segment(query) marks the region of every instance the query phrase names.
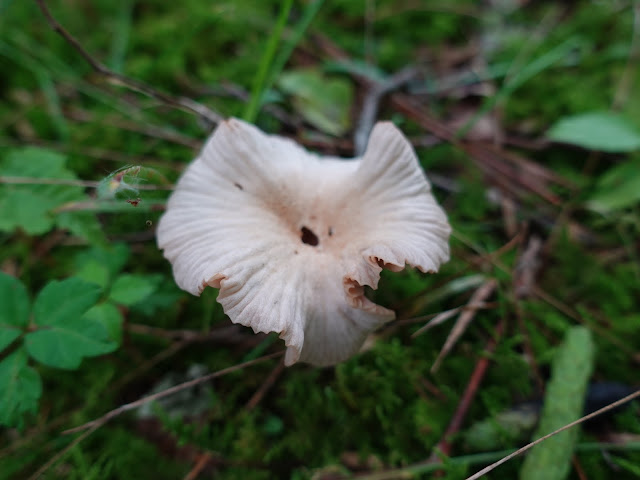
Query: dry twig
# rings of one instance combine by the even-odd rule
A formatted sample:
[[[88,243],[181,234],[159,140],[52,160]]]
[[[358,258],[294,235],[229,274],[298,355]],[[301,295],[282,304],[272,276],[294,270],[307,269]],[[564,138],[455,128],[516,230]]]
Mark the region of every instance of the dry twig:
[[[197,460],[194,466],[189,473],[185,476],[183,480],[193,480],[197,479],[199,475],[202,471],[212,459],[212,455],[208,452],[206,452],[198,456]]]
[[[188,381],[154,394],[149,395],[138,400],[123,405],[107,413],[99,418],[76,427],[64,431],[63,434],[69,434],[74,433],[88,429],[92,430],[105,424],[109,421],[125,412],[135,409],[143,405],[178,392],[195,386],[213,379],[280,356],[284,354],[284,350],[267,355],[261,357],[257,359],[242,363],[223,369],[193,380]]]
[[[355,156],[361,156],[365,151],[370,133],[376,120],[380,102],[385,95],[397,89],[414,78],[418,72],[414,67],[408,67],[396,73],[383,82],[371,84],[364,100],[357,127],[354,134]]]
[[[68,179],[50,178],[32,177],[0,176],[0,184],[23,185],[52,185],[71,186],[87,188],[99,188],[103,183],[102,181],[91,181]],[[140,184],[135,187],[138,190],[173,190],[173,185],[166,185],[150,184],[144,185]]]
[[[432,373],[438,369],[443,359],[449,352],[466,329],[475,316],[477,308],[469,308],[463,310],[446,340],[444,345],[431,368]],[[469,306],[481,304],[491,295],[497,286],[497,281],[493,277],[481,285],[473,294],[469,302]]]
[[[521,299],[530,297],[533,293],[536,277],[541,267],[541,261],[540,257],[542,252],[543,244],[542,240],[536,235],[532,235],[530,238],[526,248],[518,260],[513,276],[513,287],[516,298]]]
[[[91,66],[93,70],[102,75],[114,83],[146,95],[174,108],[190,112],[197,115],[211,127],[223,121],[223,117],[209,108],[191,99],[184,97],[175,97],[160,91],[144,83],[113,71],[92,56],[73,35],[68,32],[54,17],[48,7],[45,0],[35,0],[53,30],[65,39],[87,62]]]
[[[278,378],[282,373],[284,371],[285,365],[282,359],[276,366],[265,380],[258,390],[254,394],[247,403],[245,407],[249,411],[254,409],[260,402],[264,396],[273,386]]]
[[[450,422],[445,432],[437,445],[436,450],[447,456],[451,456],[451,447],[450,438],[459,431],[464,421],[464,419],[472,403],[476,393],[485,375],[490,363],[490,355],[494,353],[498,343],[497,339],[502,336],[504,329],[504,319],[501,319],[496,328],[494,336],[490,338],[484,350],[485,354],[480,359],[477,363],[467,385],[462,397]],[[432,458],[433,461],[439,461],[435,455]]]

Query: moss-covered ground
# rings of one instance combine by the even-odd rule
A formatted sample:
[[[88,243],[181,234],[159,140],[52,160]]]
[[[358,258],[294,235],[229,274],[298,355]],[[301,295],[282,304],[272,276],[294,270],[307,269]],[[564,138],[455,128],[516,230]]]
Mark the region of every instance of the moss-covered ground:
[[[194,99],[224,116],[247,116],[247,104],[258,94],[263,101],[253,121],[265,131],[291,136],[317,152],[349,156],[371,84],[409,67],[417,70],[414,78],[382,98],[376,118],[393,120],[411,140],[452,225],[451,259],[436,275],[385,272],[378,290],[369,292],[375,301],[397,311],[398,319],[373,335],[362,353],[335,367],[320,369],[301,364],[282,369],[278,357],[223,376],[147,410],[127,412],[82,438],[62,431],[90,421],[123,404],[199,374],[209,373],[283,349],[277,336],[257,336],[243,328],[215,335],[230,325],[210,288],[199,299],[179,290],[153,236],[168,191],[120,187],[111,198],[88,184],[69,197],[75,215],[57,218],[48,226],[28,224],[43,209],[27,200],[25,229],[16,205],[0,204],[0,270],[23,281],[32,299],[50,280],[76,276],[101,283],[120,316],[105,323],[118,347],[110,354],[84,359],[78,369],[64,370],[32,362],[43,383],[36,410],[25,413],[17,427],[0,427],[0,478],[131,479],[333,479],[392,472],[386,478],[464,478],[529,440],[533,427],[512,436],[482,437],[474,427],[526,402],[540,402],[549,379],[555,352],[572,325],[587,326],[595,344],[592,380],[634,390],[640,383],[640,147],[617,148],[617,133],[598,140],[599,125],[585,133],[596,146],[549,141],[548,130],[560,120],[591,112],[608,112],[623,120],[629,136],[640,130],[640,5],[633,1],[518,2],[327,0],[294,2],[261,91],[255,81],[284,2],[253,0],[115,1],[46,1],[56,19],[108,68],[169,94]],[[59,154],[72,178],[99,183],[124,166],[145,167],[130,174],[134,182],[146,172],[146,184],[172,183],[197,152],[212,127],[196,116],[106,80],[49,27],[36,1],[1,0],[0,9],[0,166],[18,158],[7,176],[62,178],[37,162]],[[596,480],[640,477],[640,419],[636,405],[581,429],[568,478]],[[451,350],[432,368],[458,316],[414,336],[437,313],[467,305],[474,294],[494,278],[496,282]],[[514,458],[486,478],[517,478],[523,461]],[[443,438],[463,399],[471,402],[451,436]],[[617,449],[604,450],[593,443],[617,443]],[[616,393],[605,391],[605,404],[617,399]],[[440,460],[439,470],[423,463]],[[0,189],[16,185],[5,178]]]

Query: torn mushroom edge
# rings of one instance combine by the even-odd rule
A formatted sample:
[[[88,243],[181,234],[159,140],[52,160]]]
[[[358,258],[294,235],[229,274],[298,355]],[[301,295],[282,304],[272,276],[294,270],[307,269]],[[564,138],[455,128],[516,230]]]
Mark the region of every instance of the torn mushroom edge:
[[[377,304],[368,299],[364,293],[365,286],[370,286],[373,290],[377,290],[382,270],[386,269],[395,272],[400,272],[407,267],[416,268],[423,273],[436,273],[438,270],[424,270],[422,266],[409,263],[405,261],[404,265],[386,262],[381,258],[371,256],[363,259],[373,271],[369,278],[371,282],[361,284],[353,278],[356,274],[352,273],[343,275],[343,287],[347,302],[352,307],[385,318],[384,324],[395,319],[395,312]],[[300,357],[304,343],[300,346],[294,345],[291,336],[291,332],[286,329],[279,331],[251,327],[255,333],[267,333],[276,332],[285,343],[287,350],[285,357],[285,365],[290,366],[296,363]],[[222,291],[225,287],[223,282],[229,277],[221,273],[217,273],[208,280],[203,281],[197,295],[200,295],[206,287],[216,288]],[[241,323],[230,319],[234,323]]]

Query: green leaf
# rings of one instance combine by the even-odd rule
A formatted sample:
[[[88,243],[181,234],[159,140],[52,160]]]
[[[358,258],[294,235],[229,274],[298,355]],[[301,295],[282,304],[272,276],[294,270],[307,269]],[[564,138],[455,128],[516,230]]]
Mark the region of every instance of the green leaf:
[[[50,206],[51,206],[48,198],[34,192],[30,192],[25,190],[15,190],[17,191],[0,192],[0,231],[11,232],[18,228],[22,228],[28,235],[39,235],[47,232],[53,227],[54,221],[53,217],[49,214]]]
[[[584,148],[609,152],[627,152],[640,149],[640,133],[628,120],[617,114],[606,112],[592,112],[564,118],[551,127],[547,134],[548,138],[554,141],[576,145]]]
[[[122,338],[122,328],[123,318],[119,309],[112,302],[105,302],[95,306],[88,310],[84,316],[84,318],[102,324],[107,331],[109,339],[120,345]]]
[[[110,292],[109,299],[114,302],[121,305],[130,306],[140,302],[150,295],[156,288],[155,282],[141,275],[125,274],[118,277],[113,284]]]
[[[93,248],[79,252],[75,259],[76,268],[81,271],[87,263],[99,264],[107,268],[108,272],[109,280],[113,279],[126,263],[129,257],[129,247],[125,244],[119,243],[102,246],[97,246]],[[101,284],[100,282],[94,282]]]
[[[23,415],[36,412],[42,389],[41,379],[35,370],[27,365],[27,352],[21,348],[0,361],[0,425],[21,427],[23,423]]]
[[[343,135],[349,129],[350,123],[349,113],[352,105],[353,97],[353,87],[348,80],[341,78],[328,78],[317,69],[305,69],[285,72],[280,77],[278,81],[279,88],[293,97],[294,106],[309,123],[326,133],[338,136]]]
[[[593,210],[604,214],[605,213],[630,207],[640,202],[640,161],[636,160],[632,160],[620,164],[608,170],[599,180],[596,187],[595,192],[587,202],[586,206]]]
[[[10,151],[0,164],[0,175],[26,177],[41,179],[77,180],[76,175],[65,167],[66,157],[55,152],[35,147],[28,147]],[[63,185],[51,185],[7,184],[2,187],[11,190],[17,190],[35,193],[49,199],[51,203],[47,206],[52,209],[66,202],[84,198],[83,189],[75,186]]]
[[[34,323],[41,328],[25,336],[25,345],[30,355],[35,359],[47,365],[59,368],[72,369],[78,367],[83,357],[99,355],[113,351],[117,347],[116,343],[110,341],[108,330],[103,324],[94,319],[81,317],[87,310],[95,305],[100,296],[100,287],[76,278],[71,278],[61,281],[53,281],[46,285],[39,294],[34,303]]]
[[[102,244],[106,243],[105,237],[100,223],[94,214],[89,212],[62,212],[56,216],[56,224],[59,228],[68,230],[73,234],[88,241],[91,244]]]
[[[86,318],[73,318],[62,323],[30,333],[25,336],[25,345],[31,357],[44,364],[53,367],[65,369],[74,369],[78,367],[84,357],[96,356],[111,352],[117,348],[117,344],[109,340],[109,334],[105,326],[98,321]]]
[[[18,279],[0,271],[0,352],[8,346],[23,333],[23,330],[28,326],[30,304],[26,288]]]
[[[551,379],[546,390],[543,409],[540,424],[533,438],[537,439],[578,419],[582,414],[588,381],[593,369],[594,357],[594,347],[591,333],[586,327],[578,326],[570,329],[565,336],[565,340],[556,353],[552,365]],[[525,459],[520,475],[520,480],[561,480],[566,478],[569,472],[571,459],[579,430],[575,428],[566,430],[533,447]]]
[[[88,260],[81,265],[76,271],[75,276],[87,282],[98,285],[106,290],[111,281],[109,267],[95,260]]]
[[[34,178],[34,184],[7,183],[0,185],[0,230],[9,231],[21,228],[30,235],[38,235],[44,233],[53,228],[56,218],[54,209],[61,205],[71,201],[77,201],[87,198],[80,187],[61,184],[35,184],[38,179],[43,179],[47,181],[64,180],[77,180],[76,174],[65,168],[66,158],[60,154],[39,148],[27,147],[27,148],[12,150],[0,163],[0,175],[7,176]],[[68,228],[77,234],[79,229],[67,219],[62,218],[63,228]]]
[[[60,281],[53,281],[47,284],[40,292],[35,301],[33,311],[35,324],[39,326],[54,326],[63,325],[67,322],[78,318],[97,302],[101,293],[101,287],[73,277]]]

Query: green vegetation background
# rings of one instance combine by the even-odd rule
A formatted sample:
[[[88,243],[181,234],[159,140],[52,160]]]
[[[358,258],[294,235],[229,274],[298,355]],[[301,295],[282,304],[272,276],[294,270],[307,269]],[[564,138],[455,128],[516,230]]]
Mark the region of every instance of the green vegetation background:
[[[489,444],[485,438],[470,443],[466,435],[470,426],[543,394],[537,379],[547,380],[554,353],[570,327],[581,323],[592,331],[595,344],[593,379],[639,386],[640,318],[639,208],[640,192],[640,90],[638,3],[630,1],[522,2],[496,2],[481,8],[478,2],[440,2],[327,0],[322,4],[282,72],[277,72],[255,122],[266,131],[293,134],[334,153],[355,128],[364,92],[353,71],[377,79],[417,63],[426,67],[426,80],[409,90],[436,118],[455,120],[464,101],[447,94],[446,74],[456,72],[454,54],[470,47],[484,63],[478,72],[494,89],[476,97],[469,111],[490,110],[508,139],[540,139],[560,120],[595,111],[578,130],[557,134],[573,145],[523,143],[506,146],[567,181],[547,185],[559,202],[550,204],[520,185],[516,208],[518,231],[538,235],[549,246],[537,284],[541,294],[516,299],[513,282],[516,264],[527,243],[525,234],[511,244],[500,205],[491,201],[492,181],[474,156],[446,142],[416,149],[428,173],[455,182],[455,190],[435,189],[453,224],[452,259],[436,276],[407,271],[384,276],[375,301],[397,309],[401,320],[464,305],[481,282],[494,277],[499,283],[490,308],[481,311],[435,374],[430,370],[451,329],[452,321],[413,338],[412,334],[427,322],[406,322],[379,334],[371,349],[334,368],[318,369],[303,365],[284,370],[254,408],[250,401],[279,363],[277,359],[228,375],[139,415],[134,412],[114,420],[65,452],[41,477],[75,479],[184,478],[204,454],[210,457],[201,479],[331,478],[416,464],[429,458],[445,431],[489,339],[498,339],[491,363],[440,478],[463,479],[481,466],[455,460],[466,454],[516,447],[522,439]],[[232,342],[206,336],[210,329],[228,325],[212,290],[195,299],[175,287],[169,266],[155,246],[153,230],[168,192],[144,190],[143,185],[174,181],[209,132],[194,116],[166,108],[157,101],[105,82],[47,25],[35,2],[2,0],[0,8],[0,175],[98,182],[81,186],[23,186],[0,182],[0,270],[21,280],[32,300],[53,280],[75,277],[100,287],[100,310],[90,318],[101,326],[100,351],[56,363],[28,361],[43,381],[37,408],[22,415],[19,428],[0,428],[0,478],[27,478],[77,438],[60,432],[89,421],[122,404],[195,375],[218,370],[281,348],[279,341],[240,330]],[[243,116],[266,45],[274,31],[281,1],[86,1],[48,1],[57,19],[111,69],[170,93],[194,98],[226,116]],[[590,480],[640,477],[640,454],[629,446],[604,457],[599,451],[577,451],[577,459]],[[378,117],[395,120],[417,142],[428,133],[386,101]],[[633,408],[609,420],[605,431],[640,435],[640,419]],[[313,2],[293,2],[284,38],[289,38]],[[516,478],[522,462],[515,459],[487,478]],[[318,45],[328,40],[347,53],[349,60],[340,64]],[[603,431],[583,430],[577,443],[596,442]],[[193,342],[171,333],[186,330],[198,334]],[[415,478],[431,478],[431,473],[415,473]],[[615,121],[600,112],[616,112]]]

